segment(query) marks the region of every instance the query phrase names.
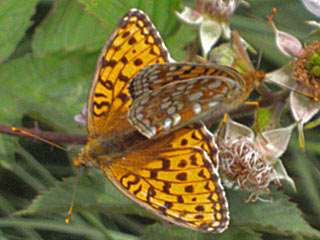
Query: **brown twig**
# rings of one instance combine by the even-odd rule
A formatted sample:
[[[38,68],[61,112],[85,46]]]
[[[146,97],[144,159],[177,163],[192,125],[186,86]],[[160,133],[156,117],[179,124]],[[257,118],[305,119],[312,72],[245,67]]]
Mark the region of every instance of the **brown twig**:
[[[83,135],[73,134],[67,134],[58,132],[46,131],[42,131],[41,129],[37,128],[30,129],[28,128],[18,128],[21,129],[21,130],[32,134],[45,139],[49,141],[60,143],[81,144],[85,144],[87,141],[87,136]],[[20,132],[15,131],[9,126],[0,124],[0,133],[10,135],[26,137],[32,137],[33,136],[29,136]]]

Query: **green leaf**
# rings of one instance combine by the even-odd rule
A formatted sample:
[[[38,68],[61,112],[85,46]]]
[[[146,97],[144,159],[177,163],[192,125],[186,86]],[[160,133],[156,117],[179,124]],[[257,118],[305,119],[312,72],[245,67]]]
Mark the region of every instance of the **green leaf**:
[[[231,219],[234,224],[255,229],[257,231],[281,234],[302,234],[320,237],[320,232],[312,228],[303,218],[303,214],[294,203],[290,202],[287,196],[279,192],[272,192],[273,201],[269,202],[263,202],[261,201],[245,203],[244,200],[248,198],[248,194],[236,191],[232,191],[227,194],[228,200],[229,202]]]
[[[70,131],[79,131],[77,125],[74,121],[73,116],[81,112],[83,104],[85,103],[96,62],[97,54],[91,54],[80,52],[68,54],[57,54],[41,58],[34,57],[29,55],[13,60],[0,66],[0,82],[2,89],[6,89],[0,96],[0,120],[2,124],[10,124],[14,123],[16,119],[26,114],[45,121],[49,122],[58,129],[64,129]]]
[[[290,166],[290,170],[292,171],[292,175],[297,176],[298,181],[296,181],[297,188],[297,192],[292,196],[300,203],[300,207],[307,213],[306,218],[311,223],[316,226],[319,226],[318,220],[320,217],[320,192],[319,187],[320,177],[319,154],[318,155],[319,148],[319,132],[313,130],[315,133],[310,136],[316,140],[318,145],[314,145],[318,150],[313,150],[312,147],[313,144],[308,145],[306,143],[306,153],[303,153],[299,147],[296,134],[294,136],[292,145],[289,149],[291,155],[289,160],[292,161],[296,164]]]
[[[81,175],[79,184],[77,189],[75,203],[74,211],[79,211],[83,209],[88,210],[102,210],[108,214],[124,212],[125,213],[133,213],[138,212],[134,209],[136,208],[141,210],[141,208],[133,202],[127,198],[112,185],[106,178],[99,169],[93,169]],[[57,182],[55,186],[37,196],[30,206],[16,213],[17,215],[34,214],[47,214],[61,212],[67,215],[67,211],[70,206],[75,183],[75,177],[70,177],[61,182]]]
[[[195,40],[198,33],[198,31],[197,27],[193,26],[185,25],[181,25],[181,26],[175,34],[166,38],[165,39],[166,44],[172,57],[178,61],[183,61],[183,60],[186,56],[186,51],[185,49],[187,45]]]
[[[265,130],[268,126],[272,117],[274,113],[272,110],[263,108],[259,108],[258,111],[258,123],[261,131]],[[257,133],[257,128],[256,124],[254,126]]]
[[[56,2],[50,13],[43,23],[38,27],[37,27],[32,46],[35,54],[40,56],[60,50],[72,51],[81,48],[85,48],[88,50],[93,50],[100,49],[108,35],[106,30],[101,25],[97,19],[85,12],[80,4],[75,1],[63,0]]]
[[[0,63],[10,56],[14,52],[17,45],[22,38],[24,34],[27,29],[31,24],[30,20],[35,11],[36,4],[38,3],[38,0],[30,0],[26,2],[19,0],[5,0],[0,2]]]
[[[149,1],[151,0],[137,0],[128,2],[124,0],[107,0],[80,0],[84,5],[87,11],[101,21],[103,25],[109,30],[113,30],[118,22],[121,16],[125,14],[130,8],[137,8],[143,10],[149,16],[153,23],[157,28],[165,42],[173,58],[181,60],[185,55],[185,49],[187,44],[191,41],[195,39],[195,27],[185,26],[181,27],[180,23],[174,12],[178,7],[179,1],[175,0]]]
[[[167,227],[161,224],[156,224],[147,228],[147,229],[141,237],[141,240],[151,240],[155,239],[155,234],[157,237],[157,239],[163,239],[170,240],[179,239],[190,240],[199,239],[200,235],[203,235],[199,232],[190,230],[179,227],[177,227],[173,225],[167,226]]]
[[[177,20],[174,16],[173,10],[178,6],[179,1],[175,0],[165,0],[154,2],[156,1],[144,0],[134,0],[130,1],[122,0],[78,0],[85,6],[87,11],[91,14],[98,18],[109,30],[112,30],[118,22],[121,16],[128,12],[132,8],[137,8],[147,13],[150,18],[157,27],[160,32],[165,36],[169,35],[175,27],[175,23]]]
[[[320,125],[320,118],[318,118],[308,123],[304,126],[304,129],[312,129]]]
[[[187,229],[173,225],[168,226],[157,224],[147,227],[147,229],[142,236],[140,240],[153,240],[156,235],[158,239],[174,240],[178,239],[191,240],[199,239],[204,240],[248,240],[246,239],[255,240],[261,240],[259,234],[249,229],[241,228],[234,226],[230,226],[227,230],[222,233],[204,233]]]

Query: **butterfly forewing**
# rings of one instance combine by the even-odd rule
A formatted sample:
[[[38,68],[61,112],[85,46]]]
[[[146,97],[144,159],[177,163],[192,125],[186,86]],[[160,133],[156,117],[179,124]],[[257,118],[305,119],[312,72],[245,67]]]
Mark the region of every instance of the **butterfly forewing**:
[[[102,157],[100,160],[100,166],[104,172],[119,189],[124,192],[127,196],[153,212],[167,220],[186,227],[202,231],[217,232],[222,232],[228,225],[229,217],[227,200],[216,168],[217,161],[215,153],[217,152],[212,136],[203,125],[191,125],[180,129],[164,137],[148,141],[148,147],[141,147],[135,151],[130,152],[112,162],[109,166]],[[214,157],[210,159],[209,155]]]
[[[131,123],[144,135],[149,138],[166,134],[187,124],[203,119],[206,115],[211,114],[211,117],[216,117],[225,112],[235,107],[237,102],[241,103],[242,99],[247,97],[247,90],[244,78],[234,69],[227,67],[215,65],[205,65],[189,63],[169,63],[165,64],[158,64],[144,68],[130,83],[129,91],[133,99],[132,105],[130,106],[128,118]]]
[[[121,20],[118,26],[108,39],[99,59],[88,100],[88,125],[89,137],[104,136],[112,136],[118,134],[124,129],[131,127],[127,120],[127,111],[128,107],[131,103],[131,99],[127,90],[130,79],[134,77],[143,67],[156,63],[160,63],[167,62],[171,59],[165,46],[162,40],[148,16],[141,11],[134,9],[126,14]]]

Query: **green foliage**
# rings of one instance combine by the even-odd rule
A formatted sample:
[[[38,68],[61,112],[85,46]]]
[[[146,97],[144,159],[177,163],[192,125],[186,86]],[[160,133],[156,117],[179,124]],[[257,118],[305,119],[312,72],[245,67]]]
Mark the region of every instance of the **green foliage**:
[[[272,188],[271,202],[260,201],[245,203],[250,195],[234,190],[227,191],[231,221],[230,226],[223,234],[206,234],[163,223],[159,219],[127,198],[116,189],[112,185],[99,169],[86,169],[81,175],[76,197],[74,211],[69,225],[64,223],[71,201],[76,171],[71,160],[75,153],[64,153],[33,140],[2,135],[0,142],[0,239],[133,239],[238,239],[320,239],[320,198],[319,129],[314,127],[313,131],[305,131],[307,155],[298,146],[296,133],[292,138],[289,150],[282,159],[289,172],[296,182],[298,192],[294,193],[285,185],[279,190]],[[179,0],[163,0],[159,1],[145,0],[126,1],[122,0],[57,0],[35,1],[5,0],[0,3],[0,82],[1,86],[0,103],[0,124],[30,127],[29,122],[37,121],[42,129],[74,134],[79,133],[86,134],[85,128],[81,128],[73,119],[80,112],[86,100],[98,55],[108,35],[112,31],[123,14],[133,7],[144,10],[154,22],[174,59],[181,60],[185,57],[187,45],[197,39],[197,28],[184,25],[175,17],[173,10],[182,8]],[[304,39],[311,29],[306,28],[303,21],[313,18],[303,8],[299,0],[292,0],[289,5],[285,0],[271,1],[255,0],[250,2],[251,8],[241,7],[231,19],[232,27],[239,30],[242,37],[258,49],[266,26],[264,16],[270,14],[272,7],[277,7],[278,11],[275,20],[279,28]],[[278,67],[289,61],[280,55],[274,43],[273,33],[269,33],[267,37],[262,68],[269,69]],[[290,122],[284,118],[282,126],[287,126]],[[269,119],[269,113],[265,111],[265,116]]]
[[[1,1],[0,16],[0,62],[4,61],[8,57],[14,52],[16,46],[24,35],[24,34],[27,29],[31,24],[31,16],[34,14],[36,5],[38,2],[38,0],[30,0],[27,5],[22,1],[16,0],[8,1],[10,0]]]

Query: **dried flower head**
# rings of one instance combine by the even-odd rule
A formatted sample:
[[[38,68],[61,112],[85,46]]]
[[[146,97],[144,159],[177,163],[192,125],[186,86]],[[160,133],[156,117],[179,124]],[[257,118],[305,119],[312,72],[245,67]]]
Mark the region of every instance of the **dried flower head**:
[[[251,200],[258,199],[261,194],[268,193],[269,191],[268,187],[271,182],[279,183],[280,179],[285,179],[295,188],[293,180],[288,176],[284,167],[279,157],[282,155],[287,148],[294,125],[288,127],[265,131],[261,133],[264,136],[259,135],[256,137],[251,129],[246,126],[228,119],[226,126],[225,135],[223,139],[218,139],[219,147],[219,163],[224,182],[227,187],[234,187],[251,192],[253,198],[250,197]]]
[[[222,170],[230,182],[235,183],[240,189],[252,192],[257,192],[263,190],[267,188],[270,182],[270,175],[274,170],[270,162],[262,156],[258,150],[254,145],[254,141],[244,137],[240,137],[236,139],[230,139],[224,142],[220,147],[220,152],[219,156],[220,160],[220,166]]]

